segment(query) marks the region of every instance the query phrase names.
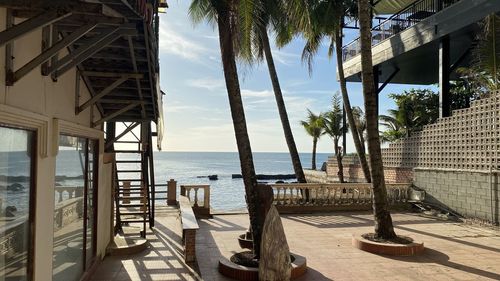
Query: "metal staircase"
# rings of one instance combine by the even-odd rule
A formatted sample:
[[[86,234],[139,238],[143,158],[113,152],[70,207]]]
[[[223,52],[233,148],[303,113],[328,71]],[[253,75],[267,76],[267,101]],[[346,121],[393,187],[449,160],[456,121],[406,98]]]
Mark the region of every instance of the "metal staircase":
[[[141,237],[145,237],[147,226],[154,227],[154,174],[153,159],[151,122],[144,122],[142,123],[124,123],[120,124],[119,128],[112,128],[115,124],[112,125],[108,124],[110,128],[106,146],[107,152],[115,152],[115,228],[115,232],[121,232],[123,226],[141,226],[142,230],[140,232]],[[117,129],[122,131],[115,137]]]

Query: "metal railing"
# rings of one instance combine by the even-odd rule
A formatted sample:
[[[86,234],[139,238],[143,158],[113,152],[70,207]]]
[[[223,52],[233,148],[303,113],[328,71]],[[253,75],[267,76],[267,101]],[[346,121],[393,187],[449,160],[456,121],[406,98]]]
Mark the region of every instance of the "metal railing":
[[[409,28],[440,11],[462,0],[417,0],[397,13],[384,20],[372,28],[372,47],[391,37]],[[360,53],[360,39],[359,37],[347,44],[342,48],[343,54],[343,61],[346,61],[356,56]]]

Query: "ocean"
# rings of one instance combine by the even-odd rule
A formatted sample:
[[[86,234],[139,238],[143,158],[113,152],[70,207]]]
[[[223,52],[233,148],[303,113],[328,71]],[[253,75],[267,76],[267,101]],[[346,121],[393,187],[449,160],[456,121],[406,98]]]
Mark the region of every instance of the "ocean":
[[[178,185],[187,184],[209,184],[211,194],[210,198],[211,208],[217,211],[234,211],[246,208],[244,194],[244,187],[242,179],[232,179],[232,174],[241,174],[238,154],[235,152],[155,152],[154,156],[155,168],[155,179],[157,184],[165,184],[170,179],[175,179]],[[288,153],[270,153],[258,152],[254,154],[254,163],[257,174],[294,174],[290,157]],[[301,153],[300,156],[303,168],[311,168],[311,153]],[[325,162],[330,154],[324,153],[318,153],[316,158],[317,168],[321,168],[322,163]],[[210,180],[200,176],[218,175],[218,180]],[[274,180],[267,182],[274,183]]]
[[[211,195],[211,208],[217,211],[234,211],[246,208],[244,196],[243,179],[232,179],[232,174],[241,174],[238,154],[234,152],[154,152],[156,184],[166,184],[169,179],[175,179],[179,186],[183,184],[209,184]],[[0,190],[2,211],[8,206],[16,206],[18,214],[26,214],[28,210],[29,186],[29,156],[22,152],[0,152]],[[57,158],[56,185],[69,186],[83,186],[82,169],[78,152],[73,151],[61,150]],[[256,152],[254,156],[254,163],[257,174],[294,174],[289,153],[264,153]],[[311,153],[300,153],[303,168],[311,168]],[[317,168],[319,169],[323,162],[327,161],[329,154],[323,153],[317,153]],[[22,189],[17,191],[6,189],[13,184],[20,185]],[[208,180],[207,175],[217,175],[219,180]],[[166,204],[165,201],[157,201],[157,204]],[[166,190],[166,187],[161,187],[157,190]],[[68,194],[63,194],[63,199],[67,198]],[[57,203],[58,194],[54,194]],[[274,184],[275,180],[266,182]],[[158,197],[164,197],[163,193]]]

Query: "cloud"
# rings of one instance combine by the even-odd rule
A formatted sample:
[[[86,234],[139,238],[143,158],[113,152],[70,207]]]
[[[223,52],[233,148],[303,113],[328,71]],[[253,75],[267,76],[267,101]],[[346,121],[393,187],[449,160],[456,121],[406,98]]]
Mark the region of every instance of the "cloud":
[[[195,62],[199,61],[202,56],[203,55],[210,51],[210,50],[195,42],[185,37],[178,33],[176,29],[171,26],[168,21],[163,20],[160,24],[159,43],[160,51],[173,55],[179,56],[185,59]]]
[[[211,78],[200,78],[196,79],[190,79],[186,81],[187,85],[194,88],[198,88],[205,89],[209,91],[214,91],[223,90],[225,85],[225,84],[223,79]]]
[[[258,91],[246,89],[242,89],[241,92],[242,96],[245,97],[259,97],[261,98],[266,97],[270,97],[274,95],[273,91],[269,90],[266,90]]]
[[[272,52],[274,60],[284,65],[289,66],[296,64],[301,61],[301,56],[297,54],[287,52],[279,50],[274,49]]]

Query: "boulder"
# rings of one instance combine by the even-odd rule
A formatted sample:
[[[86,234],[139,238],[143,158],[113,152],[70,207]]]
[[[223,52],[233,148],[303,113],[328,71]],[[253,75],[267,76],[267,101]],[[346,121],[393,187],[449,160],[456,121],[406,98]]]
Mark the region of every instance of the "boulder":
[[[286,281],[291,279],[291,260],[290,253],[281,219],[277,210],[273,204],[269,210],[266,217],[262,234],[261,253],[259,264],[259,281]]]

